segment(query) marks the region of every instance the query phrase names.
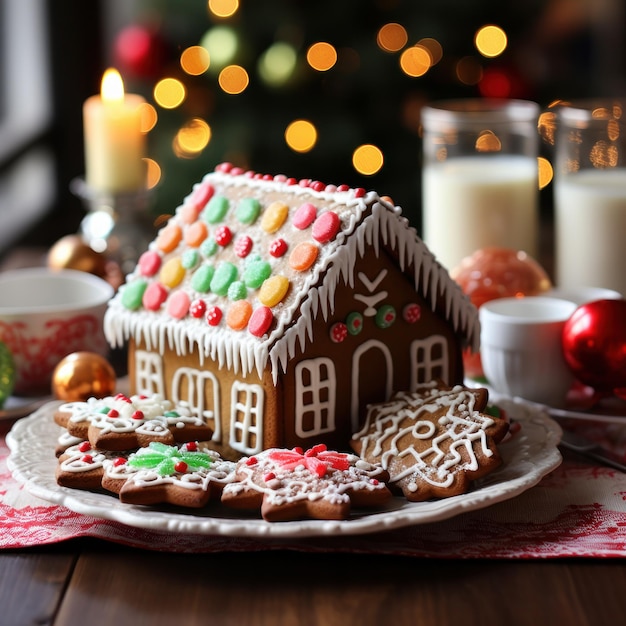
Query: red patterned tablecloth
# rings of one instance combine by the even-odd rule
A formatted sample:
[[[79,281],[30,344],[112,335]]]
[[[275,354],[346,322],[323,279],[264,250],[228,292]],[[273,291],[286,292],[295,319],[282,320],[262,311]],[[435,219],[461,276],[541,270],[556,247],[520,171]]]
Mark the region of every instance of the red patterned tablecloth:
[[[126,545],[154,550],[186,552],[241,551],[281,549],[323,552],[327,551],[383,553],[422,557],[453,558],[498,558],[515,559],[571,557],[626,557],[626,474],[606,467],[597,466],[566,456],[563,464],[534,487],[513,499],[443,521],[378,533],[352,536],[278,539],[255,539],[179,534],[135,528],[115,522],[82,515],[32,496],[12,477],[6,462],[9,452],[5,442],[6,428],[0,430],[0,548],[19,548],[53,543],[79,537],[93,537]]]

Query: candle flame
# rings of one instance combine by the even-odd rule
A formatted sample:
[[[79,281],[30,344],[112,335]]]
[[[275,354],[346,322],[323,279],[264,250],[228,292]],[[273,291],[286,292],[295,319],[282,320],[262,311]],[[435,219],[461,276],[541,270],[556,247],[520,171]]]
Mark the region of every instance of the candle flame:
[[[109,67],[105,72],[102,79],[101,88],[101,94],[103,101],[113,103],[121,103],[124,99],[124,86],[121,76],[117,70]]]

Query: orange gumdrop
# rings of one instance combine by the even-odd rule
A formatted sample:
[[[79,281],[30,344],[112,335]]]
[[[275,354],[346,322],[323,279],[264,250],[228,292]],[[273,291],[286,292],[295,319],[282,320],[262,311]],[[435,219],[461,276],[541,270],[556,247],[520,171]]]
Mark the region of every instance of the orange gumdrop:
[[[241,330],[245,329],[252,314],[252,305],[246,300],[237,300],[231,304],[227,312],[226,318],[226,322],[229,327],[234,330]]]
[[[167,253],[172,252],[179,244],[182,238],[182,230],[178,224],[169,224],[161,230],[158,235],[156,241],[157,246],[162,252]]]
[[[184,238],[187,245],[193,248],[199,247],[208,235],[208,227],[204,221],[196,221],[187,228]]]
[[[317,246],[310,242],[301,242],[291,252],[289,259],[289,264],[291,268],[297,271],[304,271],[310,268],[317,258],[319,250]]]

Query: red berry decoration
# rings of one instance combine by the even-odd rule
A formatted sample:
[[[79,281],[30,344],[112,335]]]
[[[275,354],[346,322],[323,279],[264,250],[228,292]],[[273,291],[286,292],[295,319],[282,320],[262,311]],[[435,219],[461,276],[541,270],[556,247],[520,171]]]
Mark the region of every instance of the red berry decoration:
[[[330,330],[330,334],[331,340],[335,343],[340,343],[344,341],[347,337],[348,331],[346,324],[342,322],[337,322],[331,326]]]
[[[179,473],[184,473],[186,472],[188,468],[188,464],[186,462],[182,461],[178,461],[174,466],[175,471]]]
[[[420,319],[421,315],[421,307],[416,303],[412,303],[406,305],[403,309],[402,316],[403,314],[403,318],[407,323],[412,324],[416,323]]]
[[[197,299],[191,302],[189,311],[190,315],[195,318],[202,318],[206,311],[206,302],[201,299]]]
[[[228,245],[232,239],[232,232],[228,226],[222,225],[215,230],[214,234],[214,238],[217,244],[223,247]]]
[[[283,256],[287,252],[288,245],[284,239],[280,238],[275,240],[270,244],[269,251],[270,255],[276,258]]]
[[[249,254],[252,249],[253,243],[252,239],[247,235],[241,235],[235,242],[234,249],[237,256],[241,258],[245,258]]]
[[[566,362],[578,380],[600,392],[614,393],[622,398],[626,398],[626,300],[621,299],[599,300],[585,304],[577,308],[564,326],[563,335],[563,349]]]
[[[216,306],[212,306],[207,309],[206,315],[206,319],[207,323],[211,326],[215,326],[219,325],[223,315],[222,310]]]
[[[186,447],[187,451],[191,451],[193,452],[198,450],[198,447],[197,442],[192,442],[187,442]]]

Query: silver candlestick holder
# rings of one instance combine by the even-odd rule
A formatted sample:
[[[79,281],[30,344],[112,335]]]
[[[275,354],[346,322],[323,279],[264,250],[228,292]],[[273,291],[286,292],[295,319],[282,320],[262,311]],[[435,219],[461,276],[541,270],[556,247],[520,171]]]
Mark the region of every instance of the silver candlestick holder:
[[[94,189],[81,178],[74,178],[70,184],[70,189],[73,194],[82,200],[87,212],[80,225],[79,233],[85,242],[94,250],[117,262],[125,276],[133,270],[141,253],[146,249],[155,235],[154,219],[149,215],[153,197],[153,190],[143,189],[132,192],[118,193],[109,193]]]

